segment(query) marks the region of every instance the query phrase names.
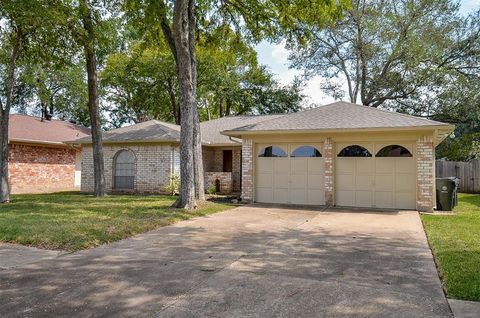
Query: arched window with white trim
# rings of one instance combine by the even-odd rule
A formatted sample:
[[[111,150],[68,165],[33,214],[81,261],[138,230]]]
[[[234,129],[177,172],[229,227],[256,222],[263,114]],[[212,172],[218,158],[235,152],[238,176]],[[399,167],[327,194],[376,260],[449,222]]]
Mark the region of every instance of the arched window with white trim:
[[[319,150],[316,148],[312,146],[301,146],[297,148],[291,153],[291,157],[297,157],[295,158],[306,157],[322,157],[322,156]]]
[[[404,147],[399,145],[390,145],[384,147],[380,150],[377,152],[376,157],[412,157],[412,155],[410,151]]]
[[[281,148],[276,146],[270,146],[263,148],[259,153],[258,157],[287,157],[287,153]]]
[[[135,156],[133,152],[129,150],[124,149],[117,152],[115,156],[114,165],[114,188],[121,190],[130,190],[134,189],[135,169]]]
[[[357,145],[351,145],[344,148],[339,152],[338,157],[372,157],[371,153],[365,148],[361,146]]]

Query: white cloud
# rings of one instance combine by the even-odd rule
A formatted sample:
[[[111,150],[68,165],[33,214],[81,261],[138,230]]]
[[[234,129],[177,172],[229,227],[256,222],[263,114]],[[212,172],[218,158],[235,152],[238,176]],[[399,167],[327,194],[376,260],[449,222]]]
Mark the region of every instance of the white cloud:
[[[285,41],[282,41],[281,43],[274,45],[273,45],[271,54],[276,63],[287,63],[288,59],[289,52],[285,47]]]
[[[318,105],[322,105],[330,103],[336,101],[332,97],[325,94],[320,88],[321,84],[324,80],[321,76],[315,76],[307,82],[303,91],[304,94],[307,95],[307,103],[309,104],[313,103]]]
[[[285,42],[274,45],[264,41],[259,44],[256,48],[260,63],[267,65],[274,74],[275,78],[283,85],[287,85],[291,84],[296,76],[301,76],[303,71],[296,69],[289,69],[288,57],[289,51],[285,47]],[[305,83],[305,85],[302,91],[306,96],[305,104],[308,105],[313,104],[322,105],[330,103],[334,101],[332,97],[325,94],[320,88],[323,78],[319,76],[316,76]],[[338,80],[346,90],[346,83],[340,79]]]
[[[275,74],[276,79],[278,79],[283,85],[287,85],[292,83],[296,76],[299,76],[303,73],[299,70],[293,69],[284,68],[286,69],[284,70],[280,73]]]

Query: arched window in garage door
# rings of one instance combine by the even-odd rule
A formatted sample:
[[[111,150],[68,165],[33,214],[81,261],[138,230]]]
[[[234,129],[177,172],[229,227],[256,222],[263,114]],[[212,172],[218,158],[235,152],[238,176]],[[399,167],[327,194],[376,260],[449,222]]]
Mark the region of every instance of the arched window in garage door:
[[[412,157],[412,155],[409,150],[402,146],[398,145],[389,145],[382,148],[382,149],[377,152],[376,157]]]
[[[263,148],[259,153],[258,157],[287,157],[287,153],[281,148],[276,146],[270,146]]]
[[[317,148],[310,146],[301,146],[297,148],[291,153],[291,157],[322,157],[321,153],[320,152]]]
[[[351,145],[342,149],[337,156],[340,157],[372,157],[371,153],[365,148],[361,146],[357,145]]]

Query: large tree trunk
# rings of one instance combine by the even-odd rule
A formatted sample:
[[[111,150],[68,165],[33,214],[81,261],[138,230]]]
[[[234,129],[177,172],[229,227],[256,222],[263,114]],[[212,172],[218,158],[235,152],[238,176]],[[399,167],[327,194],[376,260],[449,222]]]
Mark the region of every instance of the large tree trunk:
[[[224,98],[220,97],[219,102],[219,117],[224,117],[223,99]]]
[[[8,161],[9,151],[8,138],[9,116],[13,98],[13,94],[15,79],[15,73],[17,61],[19,56],[22,44],[22,39],[23,35],[21,30],[18,26],[15,34],[14,41],[8,67],[7,76],[7,81],[5,105],[1,105],[1,100],[0,103],[0,175],[0,202],[4,203],[10,201],[10,190],[8,180]]]
[[[189,28],[189,47],[191,64],[191,68],[193,92],[195,99],[195,104],[193,108],[194,115],[193,130],[194,169],[195,196],[198,201],[205,201],[204,172],[202,150],[201,132],[198,109],[196,101],[197,79],[197,64],[195,48],[195,29],[196,25],[195,14],[195,0],[189,0],[188,8]]]
[[[195,177],[195,191],[196,199],[200,201],[205,201],[204,175],[203,158],[202,149],[200,127],[198,111],[197,107],[195,107],[194,112],[195,112],[194,117],[194,136],[193,145],[194,155]]]
[[[188,14],[189,8],[189,4],[187,0],[176,0],[174,6],[173,34],[176,53],[177,68],[179,80],[180,94],[181,124],[180,157],[180,162],[181,166],[180,173],[180,184],[181,182],[180,196],[175,205],[180,208],[191,209],[196,208],[195,191],[195,185],[194,150],[192,146],[194,141],[194,127],[195,113],[194,108],[196,107],[194,83],[192,76],[192,65],[189,36],[190,36],[189,27],[189,18]]]
[[[93,148],[94,176],[94,193],[96,197],[100,197],[105,196],[106,192],[104,172],[104,162],[102,140],[102,134],[100,120],[98,91],[97,66],[95,44],[95,39],[94,28],[91,9],[87,0],[81,0],[80,5],[82,16],[83,24],[86,34],[84,45],[87,72],[88,92],[88,106],[91,125],[91,129]]]
[[[232,101],[229,97],[228,99],[227,97],[226,104],[225,116],[229,116],[231,115]]]
[[[8,181],[8,157],[9,153],[8,136],[9,111],[1,110],[0,129],[1,136],[0,139],[0,201],[3,203],[10,201],[10,191]]]

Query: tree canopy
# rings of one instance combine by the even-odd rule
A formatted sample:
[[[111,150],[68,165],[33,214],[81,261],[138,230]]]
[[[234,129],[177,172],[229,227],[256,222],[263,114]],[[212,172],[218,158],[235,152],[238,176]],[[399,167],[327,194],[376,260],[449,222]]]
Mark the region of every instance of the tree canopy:
[[[397,108],[401,105],[409,105],[411,110],[422,106],[422,111],[428,106],[423,100],[429,93],[432,85],[442,79],[446,72],[454,68],[466,70],[467,64],[478,55],[478,21],[471,17],[460,16],[458,3],[450,0],[387,0],[353,0],[351,8],[347,10],[344,18],[329,24],[325,27],[315,27],[312,39],[307,46],[293,46],[291,59],[296,67],[304,69],[307,76],[320,75],[326,78],[322,88],[326,93],[338,98],[344,98],[344,89],[346,85],[347,97],[350,101],[374,107],[380,106]]]

